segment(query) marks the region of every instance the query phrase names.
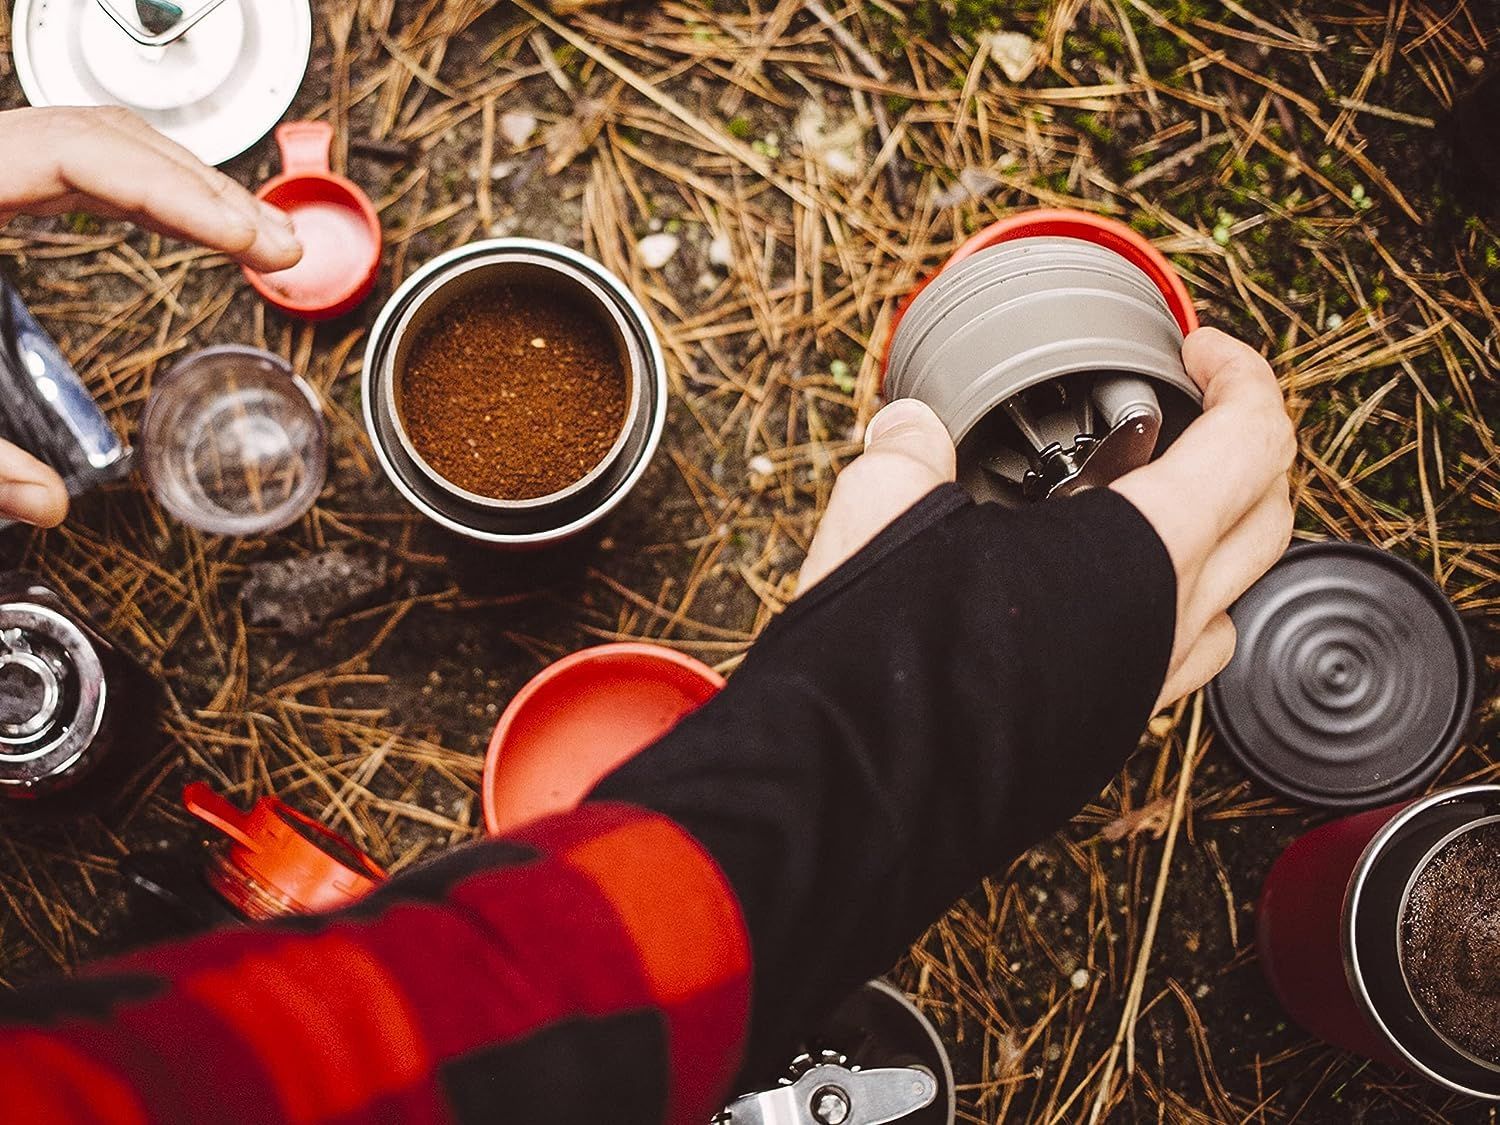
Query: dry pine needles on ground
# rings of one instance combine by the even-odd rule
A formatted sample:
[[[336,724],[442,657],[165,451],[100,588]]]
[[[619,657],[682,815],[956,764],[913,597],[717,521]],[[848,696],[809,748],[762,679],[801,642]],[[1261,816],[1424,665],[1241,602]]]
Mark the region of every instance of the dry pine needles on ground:
[[[1495,778],[1500,600],[1500,458],[1491,421],[1500,409],[1497,225],[1454,196],[1441,124],[1455,100],[1496,57],[1497,12],[1473,0],[1247,5],[1228,0],[920,0],[839,7],[801,0],[728,6],[681,0],[638,6],[320,2],[313,63],[294,112],[336,124],[335,164],[371,190],[387,229],[384,292],[437,251],[493,232],[582,244],[642,295],[663,333],[674,397],[666,443],[643,487],[602,538],[539,564],[467,549],[422,524],[381,481],[359,424],[355,373],[374,302],[349,322],[314,330],[268,314],[225,260],[81,216],[12,226],[0,239],[9,268],[119,427],[132,428],[154,376],[191,347],[228,339],[272,347],[312,379],[328,400],[333,449],[329,488],[305,520],[271,541],[214,541],[169,523],[133,483],[85,500],[61,531],[7,536],[5,562],[34,567],[164,680],[168,747],[123,818],[0,834],[0,971],[11,984],[122,946],[138,934],[117,864],[129,851],[173,846],[194,835],[172,800],[184,777],[208,777],[240,797],[276,790],[399,868],[476,832],[475,786],[488,727],[513,690],[545,660],[597,639],[647,636],[729,668],[785,599],[818,513],[879,399],[878,347],[900,297],[970,231],[1014,207],[1063,203],[1118,216],[1155,238],[1186,274],[1207,322],[1237,330],[1273,359],[1300,427],[1303,454],[1294,479],[1301,535],[1378,542],[1429,569],[1473,625],[1489,665],[1474,737],[1440,782]],[[1073,825],[952,910],[898,972],[953,1043],[965,1121],[1478,1121],[1488,1117],[1416,1082],[1320,1047],[1283,1022],[1253,964],[1253,899],[1270,860],[1311,818],[1251,785],[1220,755],[1194,701],[1155,721],[1127,773]],[[252,564],[336,547],[382,559],[377,591],[305,640],[273,634],[237,596]],[[272,171],[265,142],[227,169],[248,184]]]

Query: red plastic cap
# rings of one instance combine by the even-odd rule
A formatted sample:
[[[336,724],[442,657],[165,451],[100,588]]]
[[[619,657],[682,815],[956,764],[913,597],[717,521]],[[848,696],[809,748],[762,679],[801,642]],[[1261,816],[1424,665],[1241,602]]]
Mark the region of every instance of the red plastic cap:
[[[882,370],[888,361],[891,342],[906,310],[921,291],[946,269],[982,250],[1017,239],[1050,236],[1078,238],[1100,245],[1121,255],[1144,272],[1161,293],[1184,335],[1188,335],[1200,325],[1191,297],[1176,270],[1148,239],[1127,225],[1099,215],[1073,209],[1045,208],[1016,212],[981,229],[959,246],[937,271],[918,285],[905,297],[893,318],[882,356]]]
[[[261,798],[246,814],[201,781],[186,785],[182,798],[186,811],[230,837],[224,853],[208,872],[209,882],[237,911],[254,920],[289,914],[315,913],[345,906],[373,890],[386,876],[384,870],[352,844],[323,825],[270,796]]]
[[[502,834],[543,816],[572,809],[605,776],[672,728],[679,720],[712,698],[725,685],[722,677],[701,662],[673,650],[646,642],[606,644],[576,652],[547,667],[522,687],[501,716],[489,743],[481,793],[486,827],[491,834]]]
[[[265,274],[245,268],[247,280],[267,302],[289,314],[312,320],[330,319],[351,311],[369,295],[378,276],[383,238],[378,217],[368,196],[353,182],[330,171],[329,152],[334,130],[325,122],[303,121],[283,124],[275,131],[284,171],[260,187],[256,197],[289,214],[304,252],[300,262],[288,269]]]

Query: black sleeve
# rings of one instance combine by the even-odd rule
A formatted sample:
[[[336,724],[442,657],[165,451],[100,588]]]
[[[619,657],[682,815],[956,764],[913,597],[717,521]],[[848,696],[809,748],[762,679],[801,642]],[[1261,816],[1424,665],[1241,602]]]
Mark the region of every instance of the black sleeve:
[[[785,1064],[790,1045],[856,985],[885,970],[950,904],[983,877],[1053,831],[1106,785],[1137,741],[1165,675],[1175,624],[1175,576],[1166,550],[1146,520],[1120,495],[1103,489],[1018,510],[971,503],[957,485],[933,491],[770,625],[719,696],[598,786],[593,795],[659,810],[691,831],[716,859],[738,894],[751,937],[755,975],[746,1077],[756,1079]]]

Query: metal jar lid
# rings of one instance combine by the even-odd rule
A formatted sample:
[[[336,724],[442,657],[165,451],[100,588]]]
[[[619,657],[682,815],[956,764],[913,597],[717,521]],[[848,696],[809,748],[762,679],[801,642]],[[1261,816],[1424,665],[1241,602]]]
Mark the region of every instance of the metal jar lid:
[[[1209,714],[1219,735],[1246,772],[1283,795],[1317,806],[1344,808],[1375,806],[1417,793],[1437,775],[1459,745],[1473,706],[1476,675],[1471,647],[1455,609],[1424,573],[1392,554],[1370,545],[1329,542],[1295,546],[1229,610],[1239,636],[1233,660],[1207,688]]]
[[[396,488],[420,511],[438,523],[469,538],[507,546],[538,546],[566,539],[602,519],[624,499],[644,473],[664,429],[667,399],[665,362],[657,336],[643,307],[618,278],[588,256],[563,245],[525,238],[503,238],[476,242],[439,255],[413,274],[387,301],[375,323],[366,352],[362,380],[363,413],[380,464]],[[501,501],[472,494],[445,480],[423,461],[405,433],[399,413],[398,371],[423,324],[453,301],[491,284],[547,284],[577,294],[599,308],[602,321],[613,330],[630,383],[631,404],[619,437],[599,465],[576,484],[547,496],[525,501]]]
[[[108,685],[100,655],[91,636],[61,610],[22,595],[0,602],[0,787],[22,796],[50,786],[79,766],[104,724],[108,702]]]

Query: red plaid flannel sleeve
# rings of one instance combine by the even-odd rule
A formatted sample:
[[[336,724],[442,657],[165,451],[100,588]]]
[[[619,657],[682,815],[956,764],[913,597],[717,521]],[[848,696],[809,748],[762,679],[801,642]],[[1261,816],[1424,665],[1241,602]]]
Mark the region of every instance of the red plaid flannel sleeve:
[[[155,948],[9,1000],[0,1032],[0,1119],[13,1122],[126,1123],[165,1121],[353,1123],[362,1121],[567,1123],[704,1122],[722,1104],[741,1057],[748,1015],[750,955],[740,909],[720,870],[692,837],[668,818],[627,806],[598,804],[542,822],[514,837],[465,847],[408,873],[347,911]]]

